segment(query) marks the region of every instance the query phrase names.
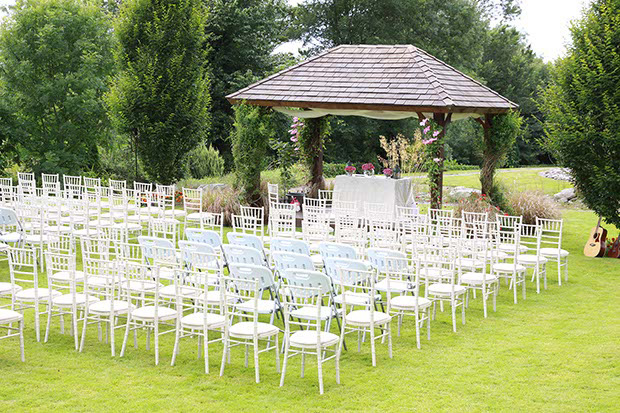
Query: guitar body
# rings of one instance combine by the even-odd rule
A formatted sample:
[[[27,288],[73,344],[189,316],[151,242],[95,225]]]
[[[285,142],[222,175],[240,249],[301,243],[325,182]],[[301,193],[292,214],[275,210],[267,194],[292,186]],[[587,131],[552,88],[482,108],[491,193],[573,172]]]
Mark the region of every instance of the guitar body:
[[[590,236],[584,248],[584,254],[588,257],[600,257],[604,256],[605,252],[606,239],[607,235],[607,230],[597,224],[597,227],[593,228],[590,234]]]
[[[620,256],[620,237],[616,238],[611,246],[608,251],[607,256],[611,258],[619,258]]]

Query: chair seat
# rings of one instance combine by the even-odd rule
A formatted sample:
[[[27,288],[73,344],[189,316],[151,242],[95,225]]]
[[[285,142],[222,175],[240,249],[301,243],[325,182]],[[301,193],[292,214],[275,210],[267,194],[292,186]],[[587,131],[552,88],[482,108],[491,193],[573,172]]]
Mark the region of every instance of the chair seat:
[[[526,270],[527,269],[523,266],[519,264],[509,263],[500,263],[493,265],[493,271],[498,272],[510,272],[510,273],[515,271],[518,272],[522,272]]]
[[[222,302],[222,295],[221,291],[211,290],[209,290],[206,296],[206,300],[207,304],[221,304]],[[204,293],[199,296],[200,301],[201,300],[205,299],[205,295]],[[233,297],[229,297],[228,301],[232,302],[236,299]]]
[[[8,282],[0,282],[0,295],[12,294],[12,284]],[[18,292],[22,290],[23,289],[21,286],[15,285],[15,291]]]
[[[513,244],[507,243],[503,243],[499,245],[498,249],[504,252],[511,253],[515,252],[515,245]],[[518,245],[518,252],[520,253],[524,253],[528,251],[530,249],[527,247],[522,245]]]
[[[305,306],[291,311],[290,315],[295,318],[306,320],[317,320],[317,307],[311,307]],[[333,313],[332,308],[328,306],[321,306],[319,316],[321,320],[325,320],[330,318]]]
[[[29,234],[24,237],[25,244],[34,244],[47,243],[48,237],[47,235],[43,234]]]
[[[403,293],[409,289],[410,283],[406,281],[398,280],[390,280],[389,291],[396,293]],[[389,279],[385,278],[375,284],[376,291],[387,292],[388,290],[388,280]]]
[[[72,231],[72,230],[71,226],[65,225],[56,225],[52,226],[46,226],[45,231],[49,233],[54,233],[58,234],[59,233],[66,234]]]
[[[276,305],[275,301],[271,300],[265,300],[259,299],[257,305],[259,314],[270,314],[276,309]],[[254,305],[253,300],[249,300],[242,303],[237,304],[236,306],[238,310],[250,313],[254,311]]]
[[[493,250],[490,255],[498,260],[505,260],[510,257],[509,256],[509,255],[502,251],[497,250]]]
[[[124,314],[128,312],[129,306],[128,301],[116,300],[104,300],[91,304],[89,307],[89,312],[97,314],[108,314],[112,313],[112,305],[114,308],[114,314]],[[131,304],[131,308],[135,308],[135,306]]]
[[[142,230],[142,226],[140,224],[136,223],[126,222],[128,223],[117,223],[112,226],[112,228],[117,229],[126,229],[129,231],[140,231]]]
[[[320,254],[311,254],[310,257],[312,262],[315,267],[321,267],[324,265],[323,258]]]
[[[154,291],[158,285],[154,281],[148,280],[130,280],[127,284],[126,280],[121,283],[123,287],[128,288],[135,291],[139,290],[150,291]],[[160,289],[163,288],[163,284],[159,283]]]
[[[370,326],[371,316],[371,310],[354,310],[346,315],[346,323],[348,324],[360,326]],[[385,313],[377,311],[374,311],[373,317],[374,319],[374,324],[380,325],[388,323],[391,321],[391,316]]]
[[[438,296],[448,296],[452,295],[452,284],[444,283],[437,283],[435,284],[431,284],[428,288],[428,293]],[[462,294],[466,292],[466,287],[461,285],[455,284],[454,287],[454,295],[458,295]]]
[[[157,307],[158,318],[163,321],[167,320],[171,320],[177,318],[177,311],[171,308],[162,306],[145,306],[135,309],[131,314],[133,318],[146,321],[153,320],[155,319],[155,311]]]
[[[15,243],[19,242],[21,238],[21,234],[17,232],[8,232],[10,233],[6,233],[0,234],[0,242],[11,243]]]
[[[194,212],[186,215],[186,220],[189,221],[201,221],[202,219],[206,219],[212,217],[213,215],[212,213],[208,212]]]
[[[69,271],[59,271],[52,274],[51,279],[58,282],[70,282],[71,280],[71,272]],[[78,282],[82,282],[84,279],[84,273],[81,271],[75,271],[74,273],[75,281]]]
[[[250,338],[254,337],[254,322],[239,322],[231,326],[229,330],[230,336],[240,338]],[[257,334],[259,338],[272,336],[278,334],[280,330],[275,326],[267,323],[259,322],[257,324]]]
[[[320,342],[320,347],[325,347],[337,344],[340,339],[338,335],[328,332],[323,332],[325,331],[318,332],[314,330],[304,330],[302,331],[297,331],[292,334],[289,339],[289,343],[291,346],[303,348],[312,348],[317,346],[317,342]]]
[[[180,321],[181,326],[192,329],[202,330],[204,327],[205,320],[203,312],[197,312],[182,317]],[[206,322],[207,328],[213,328],[222,327],[225,325],[226,319],[223,315],[212,313],[207,313],[206,318]]]
[[[166,298],[176,298],[176,289],[175,285],[168,285],[160,288],[159,293],[161,297]],[[191,297],[196,298],[200,295],[195,288],[181,287],[181,294],[185,297]]]
[[[168,216],[169,217],[171,216],[176,218],[177,217],[184,217],[186,214],[187,213],[183,210],[179,210],[176,209],[172,210],[165,210],[164,212],[164,216]]]
[[[76,229],[73,233],[75,237],[94,236],[98,235],[99,233],[98,229],[94,228],[90,227],[92,228],[84,228],[77,230]]]
[[[26,289],[19,292],[15,294],[15,299],[19,301],[25,301],[29,302],[30,301],[35,302],[35,290],[37,291],[39,300],[42,301],[47,301],[50,296],[50,290],[47,288],[40,288],[36,289],[31,287],[30,289]],[[58,291],[52,290],[51,294],[53,298],[54,297],[62,295],[62,293]]]
[[[472,269],[481,268],[485,266],[485,265],[484,261],[476,259],[470,258],[462,258],[456,262],[463,269]]]
[[[421,275],[423,278],[425,277],[429,279],[436,279],[445,278],[449,277],[453,275],[453,271],[448,269],[440,268],[426,268],[421,270]]]
[[[544,256],[551,257],[557,257],[559,253],[560,258],[561,257],[565,257],[569,255],[569,252],[565,250],[561,249],[559,250],[555,248],[541,248],[540,250],[540,254]]]
[[[17,322],[23,319],[23,315],[15,311],[7,309],[0,309],[0,324],[6,324],[14,322]]]
[[[498,277],[492,274],[488,274],[484,275],[479,272],[468,272],[461,275],[460,281],[461,283],[471,285],[478,285],[483,284],[483,280],[487,284],[497,281]]]
[[[416,303],[416,297],[409,295],[401,295],[399,296],[392,297],[390,302],[392,309],[399,310],[414,310]],[[429,307],[432,303],[432,301],[426,298],[422,297],[417,297],[418,307],[419,309],[423,309]]]
[[[546,264],[548,261],[548,259],[542,256],[538,256],[530,254],[522,254],[518,256],[518,261],[520,264],[527,265],[536,265],[537,263],[542,264]]]
[[[52,304],[61,307],[69,307],[73,305],[73,294],[64,294],[57,297],[52,297]],[[79,294],[75,294],[75,300],[77,306],[85,306],[87,299],[89,303],[94,303],[99,301],[99,298],[93,296],[89,296],[85,294],[77,293]]]
[[[371,297],[367,294],[361,293],[352,293],[347,293],[346,301],[347,305],[367,305],[371,301]],[[334,302],[339,303],[337,304],[342,304],[344,300],[342,293],[334,297]],[[380,294],[379,297],[380,299]]]

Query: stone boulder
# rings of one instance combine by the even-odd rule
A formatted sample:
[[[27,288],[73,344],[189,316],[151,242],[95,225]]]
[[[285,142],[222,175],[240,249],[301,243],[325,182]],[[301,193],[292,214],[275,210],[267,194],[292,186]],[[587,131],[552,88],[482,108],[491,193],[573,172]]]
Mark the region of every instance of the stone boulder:
[[[574,188],[567,188],[557,193],[553,196],[556,201],[563,203],[567,203],[576,200],[577,196]]]
[[[465,199],[466,198],[473,194],[480,194],[481,192],[480,190],[461,186],[457,186],[459,187],[453,187],[449,189],[448,195],[453,198],[457,200]]]

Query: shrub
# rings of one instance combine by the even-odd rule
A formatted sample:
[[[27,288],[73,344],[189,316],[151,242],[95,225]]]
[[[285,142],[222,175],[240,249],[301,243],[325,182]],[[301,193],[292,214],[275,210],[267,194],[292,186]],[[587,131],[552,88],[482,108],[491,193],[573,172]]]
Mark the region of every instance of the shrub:
[[[558,204],[550,197],[539,191],[525,191],[523,192],[516,192],[509,195],[508,198],[515,215],[519,215],[523,216],[523,223],[532,225],[536,223],[536,217],[547,219],[559,219],[561,215]]]
[[[492,204],[490,200],[486,195],[473,194],[468,197],[459,201],[454,208],[455,217],[461,218],[463,212],[471,212],[482,213],[487,212],[489,220],[491,221],[495,220],[496,215],[502,213],[500,209]]]
[[[213,176],[218,177],[224,175],[224,167],[225,161],[220,155],[219,151],[210,145],[208,146],[203,142],[188,154],[187,165],[191,177],[199,179]]]
[[[231,214],[240,214],[240,190],[230,187],[220,189],[216,189],[206,192],[203,197],[203,207],[204,211],[216,213],[223,213],[223,224],[226,226],[232,226]]]

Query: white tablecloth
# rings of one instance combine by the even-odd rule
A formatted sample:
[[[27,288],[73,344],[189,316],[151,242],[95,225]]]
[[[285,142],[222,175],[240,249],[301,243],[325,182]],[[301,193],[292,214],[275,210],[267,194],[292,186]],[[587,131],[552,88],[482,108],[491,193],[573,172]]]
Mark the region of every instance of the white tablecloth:
[[[385,203],[395,214],[397,206],[414,206],[415,204],[411,178],[395,179],[389,179],[382,176],[367,177],[363,175],[354,175],[350,177],[346,175],[340,175],[335,178],[334,189],[334,199],[345,201],[354,201],[360,213],[363,213],[364,203]]]

